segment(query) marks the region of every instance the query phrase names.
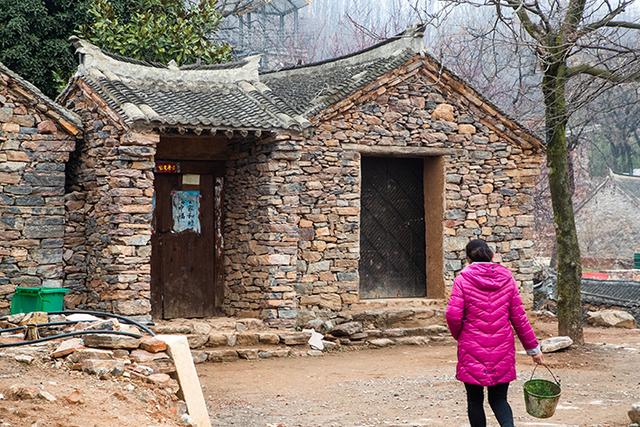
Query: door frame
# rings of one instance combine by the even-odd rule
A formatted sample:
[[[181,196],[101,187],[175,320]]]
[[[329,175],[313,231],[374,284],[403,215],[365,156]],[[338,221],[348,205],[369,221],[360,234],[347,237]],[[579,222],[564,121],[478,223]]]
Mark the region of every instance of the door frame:
[[[156,164],[162,162],[170,162],[177,165],[176,175],[191,174],[213,175],[214,207],[213,217],[214,225],[214,277],[211,284],[214,288],[214,315],[219,316],[223,314],[222,307],[224,296],[224,249],[222,229],[224,222],[224,182],[221,187],[219,196],[215,194],[216,182],[218,178],[224,179],[225,171],[225,161],[200,161],[186,160],[156,159]],[[151,238],[151,275],[150,291],[151,313],[153,318],[163,319],[164,315],[162,273],[161,256],[154,231]],[[155,230],[156,214],[155,206],[152,215],[152,223]],[[156,185],[155,174],[161,174],[154,169],[154,198],[156,193]],[[219,199],[220,205],[218,210],[216,206]]]

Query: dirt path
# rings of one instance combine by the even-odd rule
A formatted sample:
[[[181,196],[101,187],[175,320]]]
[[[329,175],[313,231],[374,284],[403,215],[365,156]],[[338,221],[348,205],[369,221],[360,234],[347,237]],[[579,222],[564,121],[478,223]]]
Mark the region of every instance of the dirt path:
[[[453,378],[455,367],[455,346],[448,346],[402,347],[335,354],[317,358],[276,359],[253,362],[246,361],[227,364],[208,364],[199,366],[202,384],[211,409],[213,424],[217,426],[265,426],[270,424],[288,426],[376,426],[381,425],[466,426],[464,388]],[[586,329],[587,347],[547,356],[549,364],[563,382],[563,396],[556,415],[550,420],[537,420],[526,415],[522,394],[523,379],[530,374],[532,366],[528,357],[520,355],[518,359],[519,380],[512,384],[510,398],[518,426],[600,425],[605,426],[628,426],[627,411],[632,403],[640,400],[640,331]],[[538,323],[542,337],[548,336],[555,325]]]

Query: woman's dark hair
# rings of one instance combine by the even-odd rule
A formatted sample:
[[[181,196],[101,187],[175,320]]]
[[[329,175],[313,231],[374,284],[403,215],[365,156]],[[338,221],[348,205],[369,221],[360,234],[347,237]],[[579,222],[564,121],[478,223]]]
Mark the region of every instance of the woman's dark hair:
[[[481,239],[476,239],[470,241],[466,246],[466,254],[469,259],[473,262],[491,262],[494,254],[485,241]]]

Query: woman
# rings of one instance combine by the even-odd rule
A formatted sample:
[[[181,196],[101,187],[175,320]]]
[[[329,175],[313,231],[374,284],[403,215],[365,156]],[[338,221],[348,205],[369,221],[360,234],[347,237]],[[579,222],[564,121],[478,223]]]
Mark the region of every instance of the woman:
[[[508,384],[516,378],[515,359],[515,346],[512,325],[524,347],[536,363],[543,364],[543,358],[538,342],[528,320],[514,279],[509,269],[498,264],[492,263],[493,253],[484,240],[471,240],[466,247],[466,254],[470,265],[463,269],[454,281],[452,292],[446,312],[446,319],[452,335],[458,342],[458,360],[456,378],[464,383],[467,393],[468,415],[471,427],[487,426],[483,407],[484,395],[484,387],[488,387],[488,401],[501,427],[514,426],[512,411],[507,401]]]

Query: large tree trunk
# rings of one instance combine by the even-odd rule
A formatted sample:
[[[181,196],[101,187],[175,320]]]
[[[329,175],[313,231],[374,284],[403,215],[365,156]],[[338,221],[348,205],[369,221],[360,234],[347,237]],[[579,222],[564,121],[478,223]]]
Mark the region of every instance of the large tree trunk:
[[[556,236],[558,275],[557,279],[558,301],[558,326],[559,334],[571,337],[577,344],[584,343],[582,324],[582,313],[580,289],[581,279],[581,265],[580,252],[574,218],[568,160],[568,150],[566,136],[566,129],[568,118],[565,99],[566,67],[563,59],[547,65],[543,81],[543,91],[545,99],[545,119],[547,150],[547,161],[549,181],[554,217]]]

